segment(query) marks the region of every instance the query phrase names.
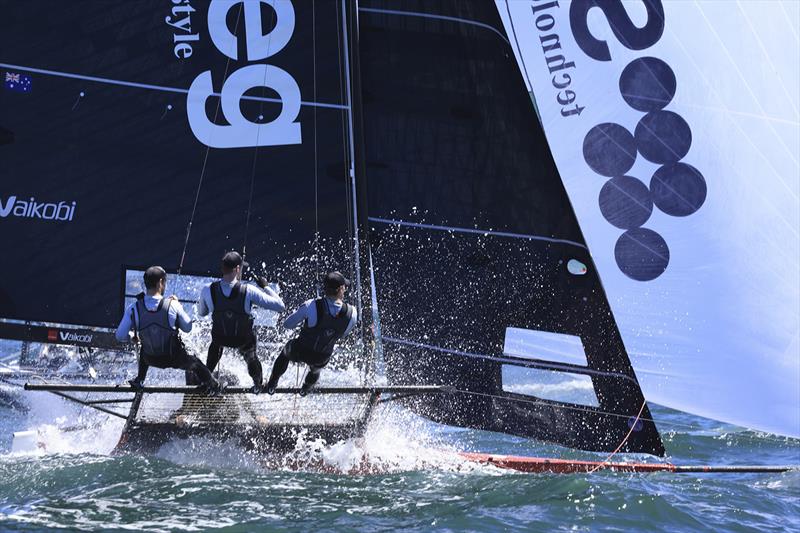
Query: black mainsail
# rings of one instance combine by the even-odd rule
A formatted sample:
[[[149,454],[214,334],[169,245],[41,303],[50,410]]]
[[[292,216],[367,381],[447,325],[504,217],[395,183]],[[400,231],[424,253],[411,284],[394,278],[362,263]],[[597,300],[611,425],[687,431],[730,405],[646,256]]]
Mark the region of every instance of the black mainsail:
[[[373,310],[389,383],[447,385],[458,392],[409,400],[412,408],[438,422],[537,438],[577,448],[663,454],[664,449],[627,356],[601,284],[515,62],[512,49],[493,2],[427,1],[148,3],[44,2],[14,3],[0,0],[5,17],[0,25],[0,67],[7,82],[0,94],[3,152],[0,245],[25,259],[0,265],[0,337],[38,329],[29,321],[113,327],[124,304],[127,273],[154,262],[187,274],[209,275],[225,249],[246,247],[248,257],[293,286],[306,286],[323,268],[338,267],[354,280],[361,317],[361,358],[365,371],[372,370],[371,338]],[[581,403],[537,392],[537,379],[553,373],[588,385],[592,401]]]
[[[444,397],[424,398],[414,405],[419,412],[439,422],[544,439],[571,447],[610,451],[625,441],[623,451],[664,455],[663,446],[629,361],[593,263],[516,64],[509,41],[493,2],[367,0],[359,3],[360,52],[369,215],[378,304],[387,374],[391,383],[433,383],[453,386],[462,392]],[[536,371],[555,372],[590,379],[597,403],[590,405],[548,399],[509,388],[507,378],[539,375]],[[533,350],[521,357],[508,349],[518,335],[531,339],[578,339],[586,358],[582,364],[548,357],[548,350]]]
[[[215,275],[222,252],[245,247],[248,260],[267,276],[307,290],[297,295],[307,297],[319,272],[329,267],[341,270],[360,287],[353,185],[347,34],[343,6],[337,2],[106,2],[0,1],[0,72],[6,82],[0,89],[2,136],[0,247],[20,259],[3,261],[0,267],[1,336],[92,345],[109,344],[109,335],[96,330],[57,336],[62,331],[36,327],[35,323],[115,327],[124,304],[126,273],[154,263],[187,274]]]

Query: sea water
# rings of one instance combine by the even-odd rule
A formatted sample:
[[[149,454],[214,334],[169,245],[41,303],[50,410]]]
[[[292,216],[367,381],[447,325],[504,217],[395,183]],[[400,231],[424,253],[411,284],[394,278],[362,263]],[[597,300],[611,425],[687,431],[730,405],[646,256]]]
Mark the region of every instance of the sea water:
[[[453,453],[459,450],[597,460],[604,460],[607,454],[581,452],[500,434],[441,426],[390,405],[377,412],[364,438],[334,443],[300,439],[293,456],[321,461],[328,472],[298,471],[288,467],[266,468],[261,460],[230,443],[199,439],[170,443],[153,456],[111,456],[124,422],[42,393],[24,393],[28,409],[0,406],[0,531],[82,530],[201,531],[317,531],[340,530],[389,531],[585,531],[608,530],[685,531],[800,531],[800,471],[777,474],[643,474],[600,472],[589,474],[524,474],[463,461]],[[652,405],[653,414],[664,439],[669,461],[678,464],[800,464],[800,441],[750,431]],[[42,447],[23,453],[11,453],[12,431],[34,430]],[[382,472],[365,476],[345,474],[366,458]],[[168,371],[156,371],[151,382],[176,380]],[[614,459],[656,461],[646,456],[627,456]],[[338,384],[331,372],[320,385]],[[292,367],[284,380],[297,380]],[[66,425],[80,428],[61,432]],[[235,373],[246,375],[243,365]]]

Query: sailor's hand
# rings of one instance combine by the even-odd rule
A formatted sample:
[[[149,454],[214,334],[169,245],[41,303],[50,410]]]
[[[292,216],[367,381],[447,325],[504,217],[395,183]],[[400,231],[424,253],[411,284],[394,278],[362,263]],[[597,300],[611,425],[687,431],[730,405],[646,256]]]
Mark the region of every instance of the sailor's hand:
[[[178,300],[178,297],[174,294],[169,297],[170,300]]]
[[[265,276],[259,276],[257,277],[256,278],[256,282],[261,289],[266,289],[268,286],[268,282]]]
[[[134,390],[140,391],[144,388],[144,384],[143,381],[142,381],[137,378],[127,381]]]

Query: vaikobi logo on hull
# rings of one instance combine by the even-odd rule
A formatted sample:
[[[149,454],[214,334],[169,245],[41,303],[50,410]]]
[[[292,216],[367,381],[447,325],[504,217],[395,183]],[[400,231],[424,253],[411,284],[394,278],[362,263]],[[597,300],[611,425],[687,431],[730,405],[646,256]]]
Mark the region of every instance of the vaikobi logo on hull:
[[[85,343],[87,344],[91,343],[93,336],[90,334],[78,334],[69,332],[61,331],[59,334],[59,338],[61,341],[68,342]]]
[[[47,339],[49,342],[60,343],[66,343],[91,344],[93,339],[93,335],[89,333],[82,333],[66,331],[62,331],[55,329],[48,329]]]
[[[63,221],[72,221],[75,213],[76,202],[61,201],[57,203],[49,202],[39,202],[33,197],[26,199],[20,199],[15,195],[7,197],[4,201],[0,196],[0,218],[7,218],[11,216],[21,218],[33,218],[46,220]]]

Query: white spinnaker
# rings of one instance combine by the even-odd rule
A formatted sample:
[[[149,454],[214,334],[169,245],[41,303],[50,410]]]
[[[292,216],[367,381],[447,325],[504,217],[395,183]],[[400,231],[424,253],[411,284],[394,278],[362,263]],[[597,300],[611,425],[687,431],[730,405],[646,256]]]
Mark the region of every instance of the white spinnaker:
[[[680,410],[778,434],[800,437],[800,166],[800,4],[793,1],[645,1],[603,2],[603,10],[589,2],[534,0],[497,1],[498,8],[514,45],[509,10],[521,53],[548,141],[593,257],[630,357],[647,399]],[[602,45],[605,41],[610,60],[602,59]],[[635,49],[623,46],[614,29]],[[674,73],[674,91],[668,72]],[[578,15],[570,22],[570,9]]]

